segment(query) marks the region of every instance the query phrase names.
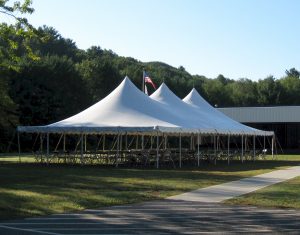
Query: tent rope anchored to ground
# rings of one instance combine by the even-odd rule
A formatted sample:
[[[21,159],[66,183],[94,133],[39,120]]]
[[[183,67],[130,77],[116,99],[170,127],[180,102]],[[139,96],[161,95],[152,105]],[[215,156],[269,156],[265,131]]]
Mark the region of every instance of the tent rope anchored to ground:
[[[107,163],[112,162],[117,165],[123,160],[128,161],[127,156],[134,157],[132,149],[128,149],[128,137],[136,138],[136,143],[141,142],[135,145],[135,150],[141,149],[141,151],[136,151],[144,160],[150,164],[151,155],[157,168],[164,157],[175,166],[177,162],[181,168],[183,155],[181,137],[190,138],[191,150],[195,151],[194,158],[199,166],[200,153],[199,146],[202,138],[212,138],[214,143],[213,155],[217,158],[217,141],[220,136],[224,139],[226,136],[228,141],[227,157],[229,163],[229,156],[230,138],[236,138],[240,135],[242,144],[241,160],[243,160],[244,142],[253,136],[253,157],[255,157],[255,137],[272,137],[272,153],[273,155],[274,136],[274,132],[258,130],[236,122],[214,108],[205,101],[194,88],[183,100],[177,97],[164,83],[149,97],[142,92],[132,83],[128,77],[125,77],[121,84],[106,97],[90,107],[75,115],[63,120],[49,125],[41,126],[20,126],[17,128],[19,140],[19,133],[36,133],[40,135],[41,143],[40,145],[41,159],[45,156],[45,163],[51,161],[51,154],[49,148],[49,134],[60,135],[58,146],[63,139],[63,152],[66,152],[66,135],[79,136],[76,148],[80,145],[79,159],[82,164],[87,159],[92,159],[91,154],[87,155],[87,146],[86,142],[87,136],[101,136],[97,142],[97,148],[94,152],[97,159],[97,151],[101,156],[107,155]],[[44,137],[46,140],[46,152],[44,155],[42,151]],[[111,142],[110,152],[104,153],[107,149],[108,142]],[[101,140],[103,154],[98,151]],[[170,145],[177,146],[174,154]],[[179,138],[179,143],[175,144],[174,137]],[[110,137],[105,144],[105,136],[110,136]],[[64,155],[65,162],[69,156]],[[164,155],[160,150],[165,150]],[[178,154],[178,159],[173,156]],[[167,138],[171,138],[169,142]]]

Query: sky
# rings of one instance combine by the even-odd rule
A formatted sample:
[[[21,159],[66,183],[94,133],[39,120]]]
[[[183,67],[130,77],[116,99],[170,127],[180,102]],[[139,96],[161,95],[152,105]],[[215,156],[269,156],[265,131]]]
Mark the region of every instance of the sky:
[[[300,1],[296,0],[83,0],[33,0],[34,13],[28,17],[30,23],[37,27],[43,25],[52,26],[64,37],[72,39],[80,49],[86,49],[92,46],[99,46],[104,49],[110,49],[121,56],[132,57],[144,62],[155,61],[160,61],[175,67],[183,66],[189,73],[214,78],[221,74],[231,79],[248,78],[252,80],[263,79],[270,75],[280,78],[285,75],[285,70],[293,67],[300,71]]]

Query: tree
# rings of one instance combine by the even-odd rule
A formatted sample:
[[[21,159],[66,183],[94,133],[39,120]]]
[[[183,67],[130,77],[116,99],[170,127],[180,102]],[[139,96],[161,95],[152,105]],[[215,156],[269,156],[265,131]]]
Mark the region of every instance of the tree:
[[[32,51],[28,43],[30,38],[35,37],[35,32],[34,28],[30,25],[25,17],[18,17],[17,14],[21,14],[21,15],[33,13],[34,9],[30,7],[31,3],[31,0],[26,0],[22,3],[18,1],[14,2],[13,5],[8,5],[9,0],[0,0],[0,14],[4,14],[13,18],[17,22],[13,25],[9,25],[5,23],[0,23],[0,67],[6,67],[11,68],[17,70],[17,64],[20,60],[20,51],[25,50],[27,57],[34,60],[38,58]]]
[[[257,84],[257,101],[260,106],[269,105],[278,105],[281,103],[280,100],[282,93],[282,88],[280,84],[273,76],[269,76],[263,80],[259,80]]]
[[[300,72],[295,69],[296,68],[291,68],[290,70],[286,70],[286,75],[289,77],[294,77],[299,78],[300,76]]]

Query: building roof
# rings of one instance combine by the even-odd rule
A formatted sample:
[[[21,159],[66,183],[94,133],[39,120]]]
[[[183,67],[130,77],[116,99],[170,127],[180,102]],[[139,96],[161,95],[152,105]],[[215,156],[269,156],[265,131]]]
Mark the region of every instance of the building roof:
[[[243,107],[221,108],[217,109],[222,112],[231,118],[239,122],[246,123],[286,123],[290,122],[294,123],[296,122],[300,122],[300,106],[277,106],[273,107]]]

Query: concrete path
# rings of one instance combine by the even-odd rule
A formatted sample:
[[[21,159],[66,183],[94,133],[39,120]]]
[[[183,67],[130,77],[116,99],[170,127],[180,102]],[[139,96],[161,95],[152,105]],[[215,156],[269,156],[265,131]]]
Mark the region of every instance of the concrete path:
[[[167,199],[174,200],[178,200],[200,202],[221,202],[228,199],[255,191],[263,188],[267,186],[285,181],[291,179],[295,177],[300,176],[300,166],[297,166],[286,169],[273,171],[273,172],[263,174],[252,177],[226,183],[205,188],[200,189],[190,192],[170,197]]]

